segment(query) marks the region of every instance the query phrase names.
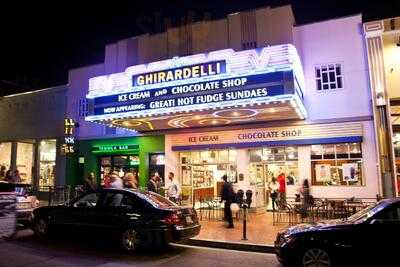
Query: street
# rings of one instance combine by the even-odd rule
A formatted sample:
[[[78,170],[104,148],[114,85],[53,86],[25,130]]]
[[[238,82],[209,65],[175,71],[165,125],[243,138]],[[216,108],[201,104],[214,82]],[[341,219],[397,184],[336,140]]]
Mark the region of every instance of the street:
[[[162,250],[156,251],[142,251],[131,255],[121,252],[112,245],[100,240],[94,241],[84,241],[77,239],[68,239],[64,238],[60,239],[40,241],[35,239],[29,230],[23,230],[18,233],[18,239],[11,241],[4,241],[0,240],[0,267],[29,266],[64,266],[156,266],[254,266],[266,266],[271,267],[280,266],[273,254],[245,252],[219,249],[203,248],[179,245],[172,245]]]

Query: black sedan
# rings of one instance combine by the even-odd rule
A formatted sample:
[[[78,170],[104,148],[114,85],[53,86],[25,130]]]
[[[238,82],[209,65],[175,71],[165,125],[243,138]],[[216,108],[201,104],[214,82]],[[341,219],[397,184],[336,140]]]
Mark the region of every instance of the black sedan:
[[[399,252],[397,244],[400,239],[400,198],[395,198],[381,201],[351,216],[346,219],[325,221],[314,224],[303,224],[292,227],[279,233],[275,242],[275,249],[278,260],[284,265],[289,266],[303,266],[307,267],[316,266],[320,267],[341,266],[400,266],[400,261],[397,255]]]
[[[44,237],[51,233],[94,233],[100,236],[109,236],[117,239],[123,249],[132,251],[143,245],[162,245],[171,242],[181,241],[198,235],[200,231],[197,215],[193,208],[183,208],[156,193],[132,190],[106,189],[89,192],[64,205],[41,207],[34,210],[33,219],[33,229],[36,236]]]

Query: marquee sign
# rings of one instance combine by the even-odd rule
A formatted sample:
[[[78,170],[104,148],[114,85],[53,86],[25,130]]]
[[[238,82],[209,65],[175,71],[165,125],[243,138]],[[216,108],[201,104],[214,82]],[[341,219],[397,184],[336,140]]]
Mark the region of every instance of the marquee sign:
[[[262,97],[267,97],[285,94],[284,80],[293,79],[292,72],[286,71],[278,72],[261,74],[225,79],[167,87],[156,89],[150,89],[141,91],[101,97],[94,99],[94,114],[99,115],[117,113],[140,110],[154,110],[164,108],[168,108],[188,106],[203,104],[246,99],[252,99]]]
[[[89,82],[89,92],[87,97],[93,104],[93,109],[85,120],[104,123],[110,126],[121,127],[142,131],[149,131],[159,129],[190,127],[200,127],[210,125],[221,125],[280,119],[304,119],[307,114],[302,102],[304,85],[304,78],[300,62],[295,48],[291,45],[276,46],[238,52],[228,49],[156,62],[145,65],[140,65],[127,68],[126,72],[92,78]],[[281,111],[281,117],[276,115]],[[192,118],[197,118],[195,123]]]

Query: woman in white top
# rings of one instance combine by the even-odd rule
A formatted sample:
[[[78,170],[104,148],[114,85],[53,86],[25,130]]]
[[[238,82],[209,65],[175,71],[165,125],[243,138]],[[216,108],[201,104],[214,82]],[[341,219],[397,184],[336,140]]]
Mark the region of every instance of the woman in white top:
[[[275,203],[278,196],[279,183],[277,181],[275,177],[272,177],[272,179],[268,186],[269,186],[270,194],[270,196],[272,200],[272,207],[274,211],[275,209]]]

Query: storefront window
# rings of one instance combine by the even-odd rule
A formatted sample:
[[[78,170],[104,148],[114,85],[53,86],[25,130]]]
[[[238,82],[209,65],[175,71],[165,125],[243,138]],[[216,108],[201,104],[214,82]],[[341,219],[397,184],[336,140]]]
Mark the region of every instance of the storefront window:
[[[337,185],[348,186],[355,185],[357,186],[364,185],[362,173],[362,164],[361,143],[351,143],[353,144],[344,143],[344,144],[312,146],[311,161],[312,159],[312,185]],[[314,151],[318,151],[322,147],[323,152],[320,158],[316,159]]]
[[[312,145],[311,148],[311,159],[322,159],[323,151],[323,146],[321,145]]]
[[[5,143],[0,143],[0,181],[4,180],[6,172],[10,169],[11,159],[11,143],[9,142]]]
[[[276,179],[279,174],[284,173],[287,181],[287,185],[294,185],[299,183],[298,174],[298,152],[297,147],[272,147],[274,148],[254,149],[249,151],[250,155],[250,178],[251,184],[256,185],[260,187],[268,186],[274,176]]]
[[[33,144],[27,143],[19,143],[21,142],[17,143],[17,148],[16,169],[17,171],[18,169],[20,182],[26,184],[31,184],[32,182],[32,178],[33,156],[34,148]]]
[[[55,182],[55,177],[56,155],[56,140],[42,140],[40,143],[39,152],[40,157],[39,180],[39,187],[43,187],[54,186]]]

